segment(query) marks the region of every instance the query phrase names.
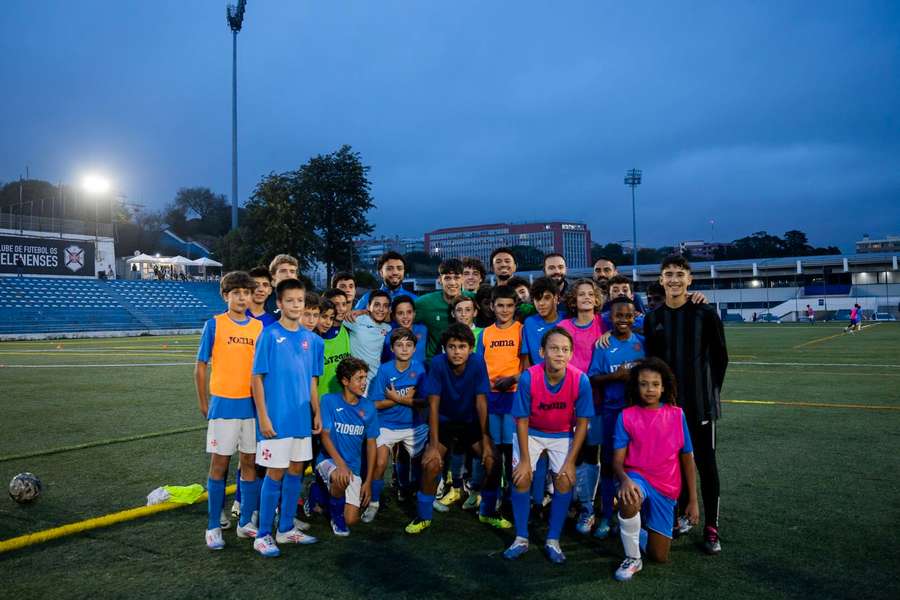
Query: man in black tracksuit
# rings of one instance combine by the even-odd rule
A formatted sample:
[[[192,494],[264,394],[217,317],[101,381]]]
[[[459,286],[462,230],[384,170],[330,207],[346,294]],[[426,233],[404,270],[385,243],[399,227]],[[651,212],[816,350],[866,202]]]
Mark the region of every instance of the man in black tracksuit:
[[[716,444],[716,422],[721,414],[720,394],[728,362],[723,326],[714,306],[707,304],[695,304],[690,301],[688,289],[692,281],[690,264],[682,256],[673,256],[665,259],[661,266],[660,282],[666,290],[666,300],[664,305],[646,315],[644,323],[645,346],[647,355],[663,359],[675,374],[677,389],[677,402],[685,414],[693,445],[696,465],[700,478],[705,520],[704,549],[712,555],[721,551],[718,529],[719,497],[720,486],[715,454]],[[690,523],[679,518],[678,529],[682,534],[690,529]],[[679,501],[679,509],[683,509],[684,503]]]

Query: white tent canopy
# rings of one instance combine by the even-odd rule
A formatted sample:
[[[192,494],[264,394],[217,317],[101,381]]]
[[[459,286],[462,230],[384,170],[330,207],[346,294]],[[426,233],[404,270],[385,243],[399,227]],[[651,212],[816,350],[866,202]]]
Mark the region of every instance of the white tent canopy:
[[[191,265],[205,267],[222,267],[223,264],[207,257],[203,257],[189,262]]]
[[[126,260],[126,262],[130,264],[143,263],[156,263],[161,262],[159,258],[142,253],[135,256]]]
[[[161,261],[168,264],[190,266],[197,264],[193,261],[180,255],[178,255],[169,259],[164,259]]]

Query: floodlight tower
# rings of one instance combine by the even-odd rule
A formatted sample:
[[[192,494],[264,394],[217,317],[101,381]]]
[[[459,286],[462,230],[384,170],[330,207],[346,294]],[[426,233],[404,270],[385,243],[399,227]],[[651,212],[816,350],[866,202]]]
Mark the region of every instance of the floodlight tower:
[[[642,171],[638,169],[631,169],[625,173],[624,183],[631,187],[632,201],[633,225],[633,235],[632,239],[633,249],[633,272],[635,279],[637,274],[638,257],[638,250],[636,234],[636,220],[635,197],[635,188],[642,183]]]
[[[247,0],[238,0],[237,6],[229,3],[226,7],[226,18],[233,34],[233,60],[232,83],[232,209],[231,228],[236,229],[238,225],[237,168],[237,111],[236,107],[237,89],[236,77],[237,43],[237,35],[241,30]]]

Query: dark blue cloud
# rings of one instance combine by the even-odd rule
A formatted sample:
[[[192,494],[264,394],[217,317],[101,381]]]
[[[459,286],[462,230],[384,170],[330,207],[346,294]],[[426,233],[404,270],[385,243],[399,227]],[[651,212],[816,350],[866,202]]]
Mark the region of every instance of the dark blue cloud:
[[[371,166],[377,209],[372,216],[380,234],[415,234],[435,227],[486,221],[567,218],[586,220],[600,242],[630,238],[630,196],[621,179],[626,168],[644,168],[645,182],[639,189],[639,241],[659,245],[708,236],[710,218],[716,219],[716,238],[729,239],[758,230],[805,229],[817,244],[837,243],[848,250],[862,233],[897,233],[900,225],[900,33],[900,9],[896,3],[716,3],[644,3],[637,7],[591,1],[562,3],[402,2],[279,3],[250,0],[239,44],[240,192],[245,198],[261,175],[295,167],[312,155],[351,143]],[[0,179],[15,179],[29,164],[35,177],[71,180],[88,168],[107,171],[129,197],[156,209],[184,185],[206,185],[226,194],[230,188],[230,39],[221,2],[81,3],[7,3],[0,27],[0,71],[5,81],[0,99]]]

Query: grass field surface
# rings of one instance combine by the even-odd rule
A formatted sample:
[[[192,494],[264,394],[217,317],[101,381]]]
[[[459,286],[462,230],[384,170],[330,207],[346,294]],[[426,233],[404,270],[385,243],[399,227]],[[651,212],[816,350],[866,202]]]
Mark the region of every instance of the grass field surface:
[[[560,542],[569,562],[552,566],[539,551],[547,527],[541,522],[532,529],[532,551],[514,563],[500,557],[514,534],[489,529],[455,506],[449,514],[437,514],[432,528],[417,537],[402,532],[415,507],[390,499],[373,524],[355,526],[349,538],[335,538],[324,518],[312,521],[320,543],[309,547],[282,547],[282,557],[270,561],[253,554],[249,543],[226,531],[226,550],[212,554],[204,545],[205,505],[195,505],[1,554],[0,567],[6,575],[0,598],[114,597],[239,598],[309,595],[330,598],[464,598],[469,597],[638,598],[898,598],[900,523],[900,325],[875,324],[854,335],[843,335],[840,324],[815,325],[736,325],[725,328],[731,357],[723,397],[727,400],[719,426],[718,457],[722,481],[721,515],[722,555],[710,558],[699,551],[700,530],[675,541],[668,565],[648,564],[628,585],[613,581],[612,574],[623,556],[618,538],[601,542],[579,536],[569,523]],[[0,439],[0,479],[7,482],[18,472],[33,471],[44,481],[44,496],[34,505],[20,506],[7,498],[0,500],[0,541],[141,505],[150,491],[162,484],[206,483],[205,425],[196,407],[192,375],[197,336],[15,342],[0,343],[0,374],[3,435]]]

